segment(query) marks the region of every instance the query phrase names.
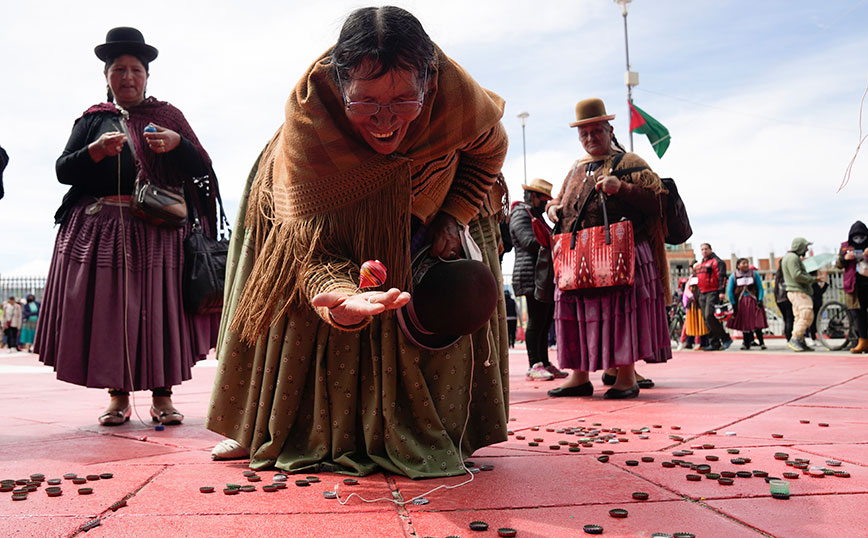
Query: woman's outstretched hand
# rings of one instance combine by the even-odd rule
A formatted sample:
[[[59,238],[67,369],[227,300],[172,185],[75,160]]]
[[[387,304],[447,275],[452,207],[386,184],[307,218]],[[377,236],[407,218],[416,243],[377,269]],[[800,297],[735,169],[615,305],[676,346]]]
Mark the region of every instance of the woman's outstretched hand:
[[[326,307],[335,323],[342,326],[351,327],[362,323],[367,317],[380,314],[386,311],[401,308],[409,302],[411,295],[407,292],[403,292],[394,287],[385,292],[375,291],[364,292],[354,295],[347,295],[341,292],[326,292],[318,294],[312,299],[312,306],[317,307]]]

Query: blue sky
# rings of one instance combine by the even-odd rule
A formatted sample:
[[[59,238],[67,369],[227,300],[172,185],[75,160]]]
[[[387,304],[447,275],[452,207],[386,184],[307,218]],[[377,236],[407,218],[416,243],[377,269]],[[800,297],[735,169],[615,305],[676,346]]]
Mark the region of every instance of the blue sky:
[[[709,241],[718,253],[763,257],[785,252],[794,236],[802,235],[815,242],[815,251],[830,251],[843,240],[852,221],[868,219],[868,151],[857,157],[849,185],[836,194],[859,138],[859,107],[868,79],[868,0],[794,1],[633,0],[628,18],[631,65],[641,78],[633,101],[669,128],[673,139],[668,153],[658,160],[644,136],[634,138],[634,148],[659,174],[676,178],[694,227],[693,246]],[[161,54],[151,66],[149,93],[182,109],[213,159],[229,214],[234,215],[244,179],[256,155],[282,121],[283,106],[289,91],[311,61],[334,42],[343,19],[359,2],[239,2],[190,0],[183,2],[158,2],[145,11],[139,4],[53,1],[7,3],[0,25],[0,65],[4,65],[0,96],[0,143],[13,159],[4,176],[8,196],[0,202],[0,234],[4,246],[0,274],[46,272],[55,236],[52,216],[66,188],[56,182],[54,166],[76,117],[105,94],[102,66],[92,52],[112,26],[136,25]],[[623,18],[612,0],[524,1],[394,2],[416,14],[434,40],[484,85],[501,94],[508,103],[503,121],[512,140],[504,170],[513,198],[520,198],[523,175],[520,111],[531,113],[526,127],[528,176],[549,179],[558,189],[572,162],[583,154],[574,129],[568,128],[577,100],[595,95],[606,100],[618,138],[627,144]]]

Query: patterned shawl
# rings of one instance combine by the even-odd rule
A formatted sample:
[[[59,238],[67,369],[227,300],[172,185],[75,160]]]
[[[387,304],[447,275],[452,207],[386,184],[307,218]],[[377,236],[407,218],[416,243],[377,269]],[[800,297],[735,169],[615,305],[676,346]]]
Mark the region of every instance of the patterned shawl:
[[[420,116],[411,123],[397,153],[388,156],[375,153],[355,132],[345,114],[344,104],[333,75],[330,50],[315,61],[298,83],[285,104],[285,122],[262,153],[252,184],[245,226],[252,231],[257,258],[231,325],[249,343],[267,330],[273,319],[294,305],[303,305],[308,291],[353,290],[350,282],[357,281],[359,264],[368,259],[380,259],[389,269],[384,287],[408,288],[410,271],[409,243],[411,194],[411,161],[416,166],[466,145],[501,120],[504,103],[500,97],[484,88],[437,47],[429,76],[429,87]],[[275,308],[282,303],[282,309],[274,315]]]

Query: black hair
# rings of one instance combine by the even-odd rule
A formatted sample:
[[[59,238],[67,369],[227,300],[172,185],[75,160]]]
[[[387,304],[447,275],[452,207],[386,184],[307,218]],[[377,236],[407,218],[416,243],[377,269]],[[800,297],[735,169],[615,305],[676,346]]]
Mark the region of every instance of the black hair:
[[[149,73],[149,62],[139,55],[135,54],[131,52],[125,52],[119,54],[116,56],[108,58],[105,63],[104,70],[104,75],[107,75],[109,69],[114,62],[121,56],[125,55],[129,55],[133,56],[139,60],[142,64],[146,72]],[[107,102],[112,103],[114,102],[114,96],[110,89],[107,85]]]
[[[747,258],[738,258],[736,262],[736,266],[740,265],[742,261],[747,261],[749,264],[750,260]]]
[[[711,250],[713,250],[711,245],[709,244],[711,243],[701,243],[700,247],[705,246],[709,246],[707,247]]]
[[[434,58],[434,44],[417,18],[406,10],[393,6],[363,8],[353,11],[345,21],[337,41],[332,50],[332,60],[341,78],[345,80],[349,78],[349,72],[366,60],[374,61],[378,67],[375,71],[363,74],[365,79],[375,79],[395,69],[414,71],[421,77]]]
[[[616,137],[614,133],[614,131],[612,131],[612,142],[615,147],[619,148],[622,152],[627,153],[627,151],[624,147],[624,146],[620,144]]]

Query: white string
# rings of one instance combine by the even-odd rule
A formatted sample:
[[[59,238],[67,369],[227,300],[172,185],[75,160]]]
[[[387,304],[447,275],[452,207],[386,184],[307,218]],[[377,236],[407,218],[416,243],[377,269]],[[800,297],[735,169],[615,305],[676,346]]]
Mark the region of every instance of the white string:
[[[144,426],[150,427],[139,415],[135,399],[135,394],[131,364],[130,360],[128,322],[129,292],[127,250],[123,204],[119,202],[118,207],[119,212],[122,244],[123,264],[123,284],[124,288],[123,292],[124,298],[123,321],[124,343],[125,360],[128,372],[130,387],[129,395],[131,399],[132,409],[140,423]],[[117,186],[119,201],[121,200],[121,153],[117,154],[118,167],[117,180]],[[128,142],[132,145],[132,139]]]
[[[455,489],[471,483],[474,479],[474,473],[466,466],[462,453],[462,446],[463,440],[469,421],[471,410],[473,381],[475,366],[475,357],[472,334],[470,336],[471,342],[471,361],[470,376],[468,390],[468,396],[467,413],[464,425],[458,443],[458,454],[464,471],[470,475],[468,479],[458,484],[450,485],[443,484],[416,496],[408,500],[402,501],[388,498],[366,499],[356,493],[352,493],[342,501],[339,496],[339,484],[335,484],[334,491],[340,504],[344,505],[354,496],[367,503],[382,502],[391,502],[399,506],[403,506],[411,503],[416,500],[427,496],[441,489]],[[489,359],[491,354],[491,350],[489,345]]]
[[[868,94],[868,86],[867,86],[860,102],[858,127],[859,125],[859,140],[853,157],[850,161],[845,171],[843,180],[836,193],[841,191],[849,182],[853,167],[862,145],[868,137],[868,135],[862,136],[862,120],[864,103],[865,99]]]

